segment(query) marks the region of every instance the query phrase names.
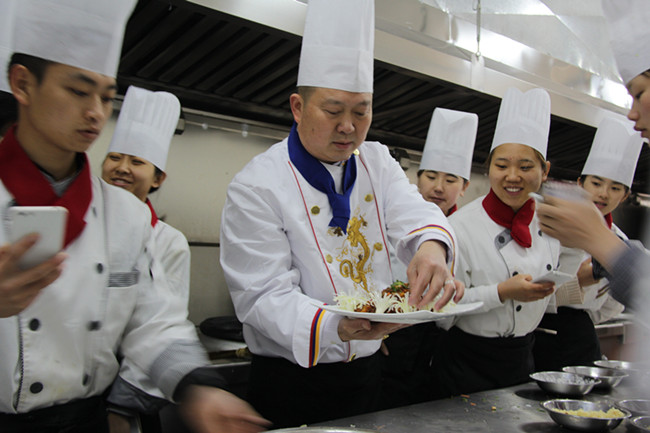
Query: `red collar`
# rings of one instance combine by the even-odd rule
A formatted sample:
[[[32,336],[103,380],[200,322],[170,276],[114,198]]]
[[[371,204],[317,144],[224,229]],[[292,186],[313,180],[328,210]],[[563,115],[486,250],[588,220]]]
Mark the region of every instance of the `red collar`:
[[[449,210],[447,216],[448,217],[452,215],[452,214],[458,210],[457,204],[454,204]]]
[[[91,174],[87,157],[84,153],[84,163],[80,172],[61,197],[58,197],[43,174],[27,155],[15,137],[15,124],[0,142],[0,179],[19,206],[63,206],[69,211],[64,244],[65,248],[80,235],[86,224],[84,218],[92,198]]]
[[[604,217],[607,224],[610,230],[612,228],[613,220],[613,218],[611,212],[604,216]]]
[[[149,208],[151,212],[151,226],[154,228],[158,221],[158,219],[157,215],[152,205],[151,201],[147,198],[145,202]]]
[[[491,188],[490,191],[483,200],[482,204],[487,213],[494,222],[510,230],[512,238],[521,246],[528,249],[532,244],[532,240],[529,228],[531,222],[535,211],[534,200],[530,199],[515,213],[512,209],[500,200]]]

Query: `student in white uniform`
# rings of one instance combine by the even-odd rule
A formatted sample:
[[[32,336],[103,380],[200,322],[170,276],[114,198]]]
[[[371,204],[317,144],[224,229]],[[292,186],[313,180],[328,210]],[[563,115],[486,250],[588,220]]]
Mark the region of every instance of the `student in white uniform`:
[[[638,309],[642,312],[639,316],[646,324],[650,323],[647,313],[650,302],[650,292],[647,288],[650,280],[650,255],[640,242],[624,242],[602,222],[602,215],[592,203],[586,200],[579,202],[572,202],[554,197],[545,197],[545,203],[539,206],[538,215],[544,232],[561,240],[563,245],[584,250],[607,270],[611,296],[629,308]],[[611,39],[612,48],[622,80],[633,99],[632,106],[627,116],[634,124],[634,128],[647,140],[650,136],[650,36],[647,26],[650,21],[650,10],[645,0],[601,0]]]
[[[599,320],[604,321],[623,311],[624,307],[609,296],[609,282],[594,270],[589,255],[582,250],[563,247],[560,258],[560,271],[578,276],[559,288],[540,324],[541,328],[553,330],[556,334],[538,332],[536,336],[534,351],[536,371],[560,370],[566,365],[591,365],[594,361],[602,358],[599,341],[593,324]],[[590,194],[592,200],[603,216],[608,228],[620,238],[626,240],[625,234],[613,224],[612,213],[628,196],[642,145],[642,138],[633,130],[630,122],[607,118],[600,123],[578,184]]]
[[[467,288],[463,302],[483,301],[484,305],[478,313],[455,318],[453,326],[441,337],[434,360],[433,369],[437,382],[432,390],[434,398],[508,386],[528,381],[528,376],[534,369],[532,356],[533,332],[543,315],[553,289],[553,283],[533,283],[535,279],[558,267],[560,245],[556,240],[541,233],[534,213],[535,204],[528,194],[538,190],[547,177],[551,164],[545,160],[550,122],[550,97],[544,89],[533,89],[524,93],[511,87],[506,92],[502,100],[488,163],[490,193],[466,205],[449,218],[458,237],[459,251],[456,276],[464,282]]]
[[[473,152],[478,126],[478,118],[476,114],[441,108],[436,108],[433,113],[425,143],[417,177],[417,189],[425,200],[436,204],[447,217],[457,211],[457,202],[469,186]],[[382,408],[394,407],[421,402],[430,398],[430,383],[422,378],[429,376],[431,362],[436,350],[437,340],[442,330],[433,322],[416,325],[397,331],[384,341],[387,356],[383,359],[382,374]],[[406,281],[406,267],[392,255],[391,260],[394,274],[398,280]]]
[[[160,188],[167,176],[165,169],[169,149],[179,118],[181,106],[176,96],[167,92],[154,92],[131,85],[127,90],[107,153],[102,165],[102,179],[108,183],[131,192],[148,206],[151,212],[151,223],[155,240],[154,258],[161,264],[174,300],[187,313],[190,277],[190,250],[185,236],[178,230],[158,219],[148,195]],[[143,371],[135,365],[124,362],[121,366],[120,375],[112,387],[108,401],[114,406],[108,420],[114,425],[120,421],[118,411],[124,410],[139,413],[140,421],[145,431],[159,430],[157,414],[159,409],[167,404],[161,391],[154,386]]]
[[[230,183],[221,224],[221,262],[239,320],[243,323],[244,338],[253,355],[248,400],[277,427],[302,425],[374,410],[379,393],[379,348],[383,337],[401,326],[344,317],[318,308],[324,302],[332,304],[337,293],[364,290],[381,291],[393,282],[387,246],[394,243],[399,259],[410,263],[408,274],[414,301],[429,302],[443,287],[445,296],[437,303],[443,306],[456,290],[456,300],[462,295],[462,286],[453,280],[450,268],[454,258],[454,238],[443,214],[435,205],[425,202],[383,145],[364,141],[372,119],[374,1],[311,0],[308,5],[298,77],[299,92],[289,98],[295,124],[288,138],[253,159]],[[421,300],[420,296],[427,285],[431,288]]]
[[[245,431],[258,431],[261,420],[247,404],[221,389],[193,385],[209,361],[197,338],[194,326],[185,319],[185,311],[170,302],[164,274],[149,252],[153,242],[148,209],[132,195],[93,177],[85,153],[102,129],[111,112],[116,89],[115,77],[125,23],[135,3],[130,0],[108,3],[83,0],[21,0],[15,4],[9,83],[19,105],[18,121],[0,143],[0,219],[6,223],[8,208],[18,205],[59,205],[69,209],[64,250],[42,264],[24,270],[16,262],[38,238],[30,235],[8,245],[5,224],[0,232],[0,359],[0,425],[4,432],[106,432],[107,428],[104,394],[119,372],[118,354],[144,369],[166,397],[182,403],[197,431],[231,430],[235,424]],[[8,11],[1,0],[0,10]]]

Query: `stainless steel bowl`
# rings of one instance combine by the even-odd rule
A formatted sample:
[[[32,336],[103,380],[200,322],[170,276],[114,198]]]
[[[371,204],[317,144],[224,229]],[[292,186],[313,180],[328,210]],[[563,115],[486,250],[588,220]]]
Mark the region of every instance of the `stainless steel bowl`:
[[[543,402],[542,405],[549,415],[557,424],[571,429],[588,432],[597,432],[615,428],[620,424],[623,419],[630,417],[630,413],[622,409],[618,409],[625,415],[617,418],[599,418],[574,415],[558,412],[558,410],[578,410],[582,409],[586,411],[602,411],[606,412],[614,406],[605,402],[593,402],[581,400],[561,399],[555,399]]]
[[[536,382],[541,389],[547,392],[567,396],[581,396],[590,392],[594,386],[600,384],[601,380],[573,373],[552,371],[546,371],[544,372],[538,372],[530,374],[530,378]]]
[[[628,399],[617,402],[617,407],[629,411],[633,417],[644,416],[650,416],[650,400],[644,399]]]
[[[650,374],[650,364],[643,362],[635,362],[616,360],[598,360],[593,362],[597,367],[612,368],[622,370],[629,374],[629,379],[636,381],[642,379]]]
[[[650,416],[640,416],[634,418],[630,420],[629,425],[633,426],[630,430],[638,432],[650,432]]]
[[[315,426],[306,426],[302,427],[295,427],[280,429],[270,430],[265,433],[332,433],[378,433],[377,431],[365,429],[361,429],[349,427],[333,427],[321,426],[323,427]]]
[[[612,388],[618,385],[628,375],[624,370],[600,367],[578,366],[563,367],[563,371],[573,373],[579,374],[597,379],[599,379],[602,383],[597,387],[608,388]]]

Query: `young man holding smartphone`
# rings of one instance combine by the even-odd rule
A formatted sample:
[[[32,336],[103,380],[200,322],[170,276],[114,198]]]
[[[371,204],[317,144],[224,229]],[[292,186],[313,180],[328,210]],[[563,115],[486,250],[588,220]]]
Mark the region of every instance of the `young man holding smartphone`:
[[[145,370],[167,398],[178,400],[189,414],[188,420],[198,432],[231,431],[254,432],[265,422],[247,404],[221,389],[194,385],[202,382],[201,374],[208,361],[191,324],[179,308],[166,300],[169,289],[159,266],[151,256],[151,217],[146,207],[130,194],[92,177],[85,152],[100,133],[110,114],[117,87],[115,78],[124,28],[135,1],[123,0],[108,3],[95,0],[0,0],[0,10],[14,14],[11,48],[13,53],[8,72],[10,87],[19,105],[18,120],[0,143],[0,216],[3,220],[11,206],[64,206],[69,212],[63,252],[25,271],[17,265],[21,258],[38,240],[33,234],[9,245],[4,229],[0,234],[0,289],[0,424],[4,432],[71,432],[108,432],[103,398],[119,369],[118,354]]]

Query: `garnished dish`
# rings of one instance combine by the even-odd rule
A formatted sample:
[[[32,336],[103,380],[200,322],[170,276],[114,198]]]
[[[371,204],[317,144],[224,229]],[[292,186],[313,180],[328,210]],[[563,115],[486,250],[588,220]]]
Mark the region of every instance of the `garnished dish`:
[[[334,298],[339,308],[347,311],[385,314],[398,313],[404,313],[420,311],[434,311],[435,303],[439,300],[442,295],[442,290],[435,299],[423,308],[419,309],[408,304],[410,292],[409,284],[398,280],[380,292],[368,291],[359,291],[352,294],[341,293]],[[447,309],[456,305],[452,300],[447,305],[437,312],[443,312]]]
[[[397,281],[381,292],[360,290],[352,293],[340,293],[333,298],[337,305],[330,305],[314,300],[313,304],[327,311],[354,318],[362,318],[377,322],[413,324],[440,320],[452,316],[470,313],[482,307],[482,302],[465,303],[457,304],[451,301],[440,310],[434,311],[435,303],[441,298],[442,292],[431,302],[421,309],[408,305],[410,293],[408,283]]]

